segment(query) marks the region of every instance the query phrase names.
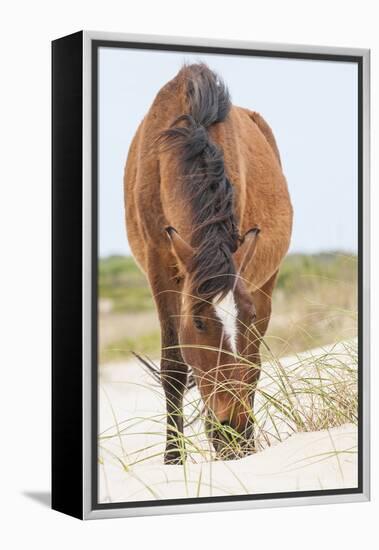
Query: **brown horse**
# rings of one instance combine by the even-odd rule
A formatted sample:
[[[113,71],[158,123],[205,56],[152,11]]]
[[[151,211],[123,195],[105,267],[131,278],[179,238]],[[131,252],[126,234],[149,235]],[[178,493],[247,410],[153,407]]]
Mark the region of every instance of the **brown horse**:
[[[228,91],[221,79],[204,64],[186,66],[160,90],[134,136],[127,159],[124,184],[127,232],[131,248],[138,263],[147,276],[155,299],[161,326],[161,379],[166,397],[167,423],[166,463],[182,463],[185,457],[183,446],[183,395],[187,382],[187,372],[190,365],[207,412],[206,431],[218,455],[227,458],[241,456],[253,450],[253,399],[260,372],[260,341],[266,331],[271,314],[271,297],[280,264],[288,249],[292,225],[292,208],[277,146],[271,129],[258,113],[231,104]]]

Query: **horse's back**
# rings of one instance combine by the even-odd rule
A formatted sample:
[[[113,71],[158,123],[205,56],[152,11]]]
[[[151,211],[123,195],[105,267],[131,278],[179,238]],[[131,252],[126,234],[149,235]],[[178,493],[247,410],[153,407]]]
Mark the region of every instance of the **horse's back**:
[[[246,108],[241,108],[248,116],[258,127],[261,132],[264,136],[270,146],[276,157],[281,167],[281,159],[279,151],[275,137],[271,128],[265,119],[258,112],[252,111]]]
[[[241,234],[257,224],[261,229],[260,240],[251,274],[254,286],[263,283],[273,274],[288,249],[292,223],[292,209],[286,182],[282,170],[279,152],[274,136],[268,124],[258,113],[233,105],[225,121],[214,124],[207,129],[211,138],[223,151],[226,172],[235,190],[235,207]],[[162,265],[170,261],[164,229],[168,224],[174,226],[184,238],[188,238],[191,231],[191,220],[181,193],[179,182],[180,176],[180,167],[175,154],[159,150],[156,141],[157,136],[169,127],[173,120],[185,112],[185,100],[183,96],[183,82],[177,76],[163,87],[157,95],[150,109],[138,129],[129,150],[124,179],[126,220],[129,243],[136,259],[144,271],[148,271],[147,260],[149,253],[162,257]]]

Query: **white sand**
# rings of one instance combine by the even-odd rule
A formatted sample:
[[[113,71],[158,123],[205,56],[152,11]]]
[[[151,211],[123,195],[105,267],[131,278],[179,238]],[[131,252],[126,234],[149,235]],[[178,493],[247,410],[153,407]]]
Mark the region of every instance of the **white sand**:
[[[302,433],[294,433],[294,425],[284,416],[280,417],[276,408],[268,409],[274,416],[279,435],[274,429],[266,407],[262,408],[265,397],[258,393],[254,409],[261,427],[258,440],[260,451],[243,459],[231,461],[210,461],[212,451],[205,437],[200,435],[202,430],[201,423],[196,422],[185,430],[190,441],[188,458],[185,466],[166,466],[162,463],[165,440],[165,403],[162,389],[136,360],[125,363],[111,364],[101,366],[101,377],[99,394],[101,446],[99,452],[102,462],[99,468],[99,502],[135,501],[141,500],[203,496],[232,495],[357,487],[357,429],[352,423],[327,430]],[[331,368],[340,361],[346,364],[347,358],[344,347],[313,350],[301,355],[301,368],[298,357],[285,358],[281,363],[295,385],[297,377],[303,379],[305,370],[308,377],[315,378],[315,361],[327,352]],[[264,365],[259,387],[266,394],[278,396],[275,378],[276,366]],[[317,409],[317,399],[304,397],[299,405],[305,414]],[[186,412],[189,416],[193,409],[193,403],[198,403],[197,390],[192,390],[186,397]],[[325,370],[320,382],[325,388]]]

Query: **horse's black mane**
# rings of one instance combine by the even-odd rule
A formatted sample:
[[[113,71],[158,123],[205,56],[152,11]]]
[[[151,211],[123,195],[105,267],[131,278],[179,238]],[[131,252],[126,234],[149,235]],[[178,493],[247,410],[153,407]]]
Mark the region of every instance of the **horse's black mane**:
[[[238,245],[238,232],[234,209],[233,188],[226,175],[222,150],[210,138],[206,129],[213,124],[224,121],[228,114],[231,106],[229,92],[221,79],[204,64],[196,64],[183,67],[178,76],[184,79],[189,112],[178,117],[169,128],[161,133],[161,139],[170,147],[178,147],[183,176],[184,192],[191,206],[193,227],[191,244],[196,250],[189,269],[194,293],[202,300],[210,301],[218,295],[223,296],[233,287],[236,272],[232,256]]]

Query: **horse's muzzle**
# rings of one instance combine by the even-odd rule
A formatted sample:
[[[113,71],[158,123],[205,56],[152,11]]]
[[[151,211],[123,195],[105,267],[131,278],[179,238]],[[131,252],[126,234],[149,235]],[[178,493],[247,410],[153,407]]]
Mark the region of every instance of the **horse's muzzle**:
[[[228,422],[216,423],[209,418],[206,422],[206,433],[216,452],[217,458],[219,460],[233,460],[245,457],[255,452],[254,435],[254,424],[250,421],[241,433],[233,429]]]

